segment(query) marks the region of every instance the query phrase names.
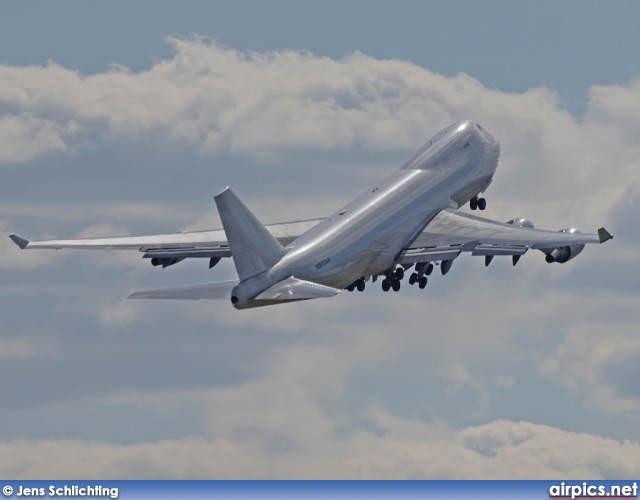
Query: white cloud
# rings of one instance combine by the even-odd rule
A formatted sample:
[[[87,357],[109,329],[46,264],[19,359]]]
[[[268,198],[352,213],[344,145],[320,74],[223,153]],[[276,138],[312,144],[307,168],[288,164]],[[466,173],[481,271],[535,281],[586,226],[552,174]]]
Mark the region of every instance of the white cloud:
[[[539,363],[540,373],[569,390],[582,394],[587,405],[593,406],[604,412],[640,412],[640,389],[636,387],[640,370],[637,361],[640,357],[640,338],[638,338],[636,325],[629,324],[591,323],[570,328],[563,342],[552,354],[541,359]]]
[[[175,58],[156,63],[150,70],[136,74],[118,69],[87,77],[53,64],[46,67],[0,67],[0,80],[3,84],[0,102],[19,113],[12,120],[40,119],[41,125],[13,127],[14,135],[4,134],[2,143],[11,140],[21,153],[5,157],[3,161],[26,161],[48,152],[63,151],[73,142],[95,137],[129,139],[152,133],[192,144],[207,151],[218,147],[255,151],[283,147],[329,149],[350,147],[359,143],[376,148],[410,147],[423,140],[422,129],[432,121],[443,123],[450,119],[438,101],[448,81],[406,62],[378,61],[357,53],[339,61],[291,51],[245,54],[197,39],[189,40],[169,39],[175,50]],[[37,135],[50,128],[57,130],[53,140],[41,141]],[[479,85],[462,76],[457,89],[463,92],[468,84]],[[28,148],[37,140],[39,148]]]
[[[495,386],[499,388],[506,389],[510,389],[515,385],[516,381],[515,377],[513,375],[501,376],[503,375],[495,377],[494,382]]]
[[[33,269],[42,266],[47,265],[51,263],[51,259],[47,254],[39,255],[28,254],[22,251],[8,236],[14,232],[10,230],[11,226],[9,222],[0,220],[0,269]]]
[[[68,151],[66,140],[73,135],[74,124],[70,122],[63,125],[50,120],[26,116],[4,115],[0,117],[0,162],[23,162],[42,155]]]
[[[377,60],[357,52],[337,61],[304,52],[243,53],[199,38],[186,40],[169,39],[176,53],[173,58],[157,62],[148,70],[136,74],[120,68],[87,77],[52,63],[45,67],[0,67],[0,103],[12,111],[0,118],[0,162],[25,162],[43,155],[76,151],[81,144],[125,143],[146,138],[188,144],[207,154],[222,151],[265,154],[282,149],[326,150],[349,149],[410,151],[443,126],[465,116],[482,121],[503,143],[503,161],[495,185],[520,182],[518,189],[502,191],[494,206],[500,211],[529,209],[532,198],[545,204],[537,209],[544,224],[559,218],[581,226],[610,213],[631,186],[640,187],[637,168],[639,125],[635,110],[640,99],[640,84],[591,88],[588,112],[581,123],[559,107],[557,96],[543,87],[520,94],[507,94],[486,88],[464,73],[448,79],[405,61]]]
[[[74,440],[33,441],[27,440],[0,443],[0,475],[17,479],[58,479],[67,477],[105,479],[159,478],[164,479],[246,478],[429,479],[599,479],[617,479],[637,476],[640,471],[640,443],[626,441],[621,442],[590,434],[567,432],[556,428],[524,422],[498,420],[481,426],[455,430],[442,425],[392,416],[380,409],[372,412],[381,433],[360,431],[347,439],[339,439],[328,430],[318,435],[304,431],[310,428],[317,432],[319,423],[315,419],[310,405],[311,414],[293,414],[294,428],[282,424],[293,423],[276,416],[278,424],[282,425],[281,441],[272,433],[269,441],[251,442],[252,428],[242,428],[243,440],[236,435],[222,435],[211,440],[197,439],[172,440],[132,445],[122,445]],[[290,444],[296,438],[307,445],[301,450],[298,443]]]
[[[623,382],[633,373],[633,357],[640,349],[629,325],[637,325],[637,304],[617,289],[597,297],[594,291],[561,286],[586,262],[601,268],[622,257],[631,264],[637,261],[635,247],[620,235],[602,248],[591,248],[566,266],[547,266],[536,251],[514,269],[499,259],[485,272],[480,260],[462,256],[446,279],[435,275],[424,293],[404,290],[399,294],[343,294],[331,300],[237,312],[226,303],[165,304],[162,313],[180,318],[179,327],[154,320],[159,307],[120,300],[150,268],[135,252],[110,256],[92,253],[79,259],[79,271],[136,268],[106,290],[102,286],[71,300],[63,292],[52,298],[62,319],[94,319],[94,329],[122,330],[117,341],[128,347],[129,324],[150,338],[159,332],[175,335],[173,348],[194,340],[195,332],[218,343],[218,336],[233,331],[239,347],[249,334],[258,333],[265,345],[279,341],[291,346],[269,349],[268,374],[234,387],[196,391],[190,385],[178,394],[140,389],[134,380],[113,397],[132,397],[151,405],[178,405],[186,400],[203,409],[206,439],[162,440],[145,444],[117,445],[79,440],[15,441],[0,444],[0,473],[8,477],[479,477],[629,477],[638,474],[638,445],[526,422],[497,421],[463,429],[388,409],[381,387],[371,390],[380,401],[348,404],[342,400],[357,390],[353,374],[365,367],[380,379],[387,372],[394,386],[408,390],[397,399],[414,399],[428,381],[449,395],[470,392],[477,422],[493,406],[497,391],[504,394],[516,384],[523,391],[532,383],[514,361],[540,356],[540,373],[600,410],[637,413],[639,395]],[[256,168],[275,154],[282,158],[282,170],[269,177],[275,186],[288,181],[289,172],[322,167],[340,184],[340,171],[367,184],[387,172],[362,160],[332,166],[300,161],[318,151],[398,152],[398,165],[433,132],[461,117],[475,118],[501,140],[503,159],[489,194],[489,218],[531,217],[538,227],[595,229],[615,213],[635,228],[635,206],[640,195],[637,107],[640,85],[592,88],[587,115],[579,122],[559,107],[557,96],[544,87],[513,95],[491,90],[464,74],[449,79],[404,61],[379,61],[356,52],[340,61],[292,51],[246,54],[198,39],[172,41],[176,55],[137,74],[122,68],[87,77],[57,65],[23,68],[0,66],[0,104],[9,111],[0,118],[0,163],[17,163],[57,154],[82,156],[86,146],[100,145],[117,149],[134,142],[195,147],[203,154],[255,155]],[[77,236],[121,235],[163,220],[169,232],[189,220],[197,230],[219,225],[214,216],[136,199],[91,204],[82,210],[56,202],[35,206],[22,200],[0,204],[4,218],[48,218],[68,220]],[[336,193],[300,192],[272,201],[268,186],[258,185],[249,204],[265,222],[323,215],[344,202]],[[47,252],[22,252],[3,234],[0,243],[0,268],[32,268],[60,258]],[[11,340],[0,345],[4,359],[26,359],[34,345]],[[428,400],[419,407],[441,416],[446,409],[428,406]],[[59,326],[58,335],[79,335],[70,320],[69,332]],[[521,347],[521,336],[531,334],[537,342]],[[14,225],[4,222],[0,229],[7,234]],[[220,274],[211,274],[201,281],[216,281]],[[212,366],[221,360],[212,348]],[[47,317],[39,328],[47,332]]]
[[[42,351],[36,343],[29,339],[15,338],[9,339],[0,339],[0,359],[27,359],[42,354]]]
[[[199,227],[188,227],[184,222],[197,220],[197,213],[149,203],[89,203],[80,210],[73,206],[52,203],[44,204],[8,204],[0,205],[0,211],[10,220],[0,220],[0,269],[32,269],[58,263],[63,259],[80,264],[85,261],[89,261],[96,267],[128,269],[133,265],[148,264],[137,251],[112,251],[100,250],[84,251],[64,250],[60,251],[48,250],[21,250],[8,236],[15,232],[26,238],[33,240],[62,239],[127,236],[132,232],[126,225],[134,226],[138,234],[151,234],[155,232],[148,227],[165,228],[164,233],[175,233],[181,230],[201,230],[222,227],[213,215],[207,219],[209,224],[205,223],[203,218],[196,223]],[[22,229],[18,230],[16,221],[30,219],[45,227],[45,232],[37,234],[23,233]],[[73,221],[74,225],[87,224],[79,232],[65,234],[58,226],[66,226],[69,221]]]
[[[175,225],[178,221],[193,219],[198,215],[183,208],[181,210],[158,203],[145,203],[133,200],[129,201],[88,203],[79,210],[74,206],[66,204],[63,198],[54,203],[42,204],[36,200],[20,203],[0,203],[0,210],[5,216],[14,218],[23,217],[31,217],[41,219],[63,219],[80,220],[88,218],[95,219],[101,218],[102,220],[99,224],[112,225],[113,219],[146,223],[150,220],[162,220]],[[104,222],[105,218],[109,222]]]
[[[629,85],[593,86],[589,90],[588,114],[595,124],[605,127],[612,127],[614,134],[620,136],[624,142],[640,143],[640,80],[636,80]],[[612,134],[602,139],[611,139]]]

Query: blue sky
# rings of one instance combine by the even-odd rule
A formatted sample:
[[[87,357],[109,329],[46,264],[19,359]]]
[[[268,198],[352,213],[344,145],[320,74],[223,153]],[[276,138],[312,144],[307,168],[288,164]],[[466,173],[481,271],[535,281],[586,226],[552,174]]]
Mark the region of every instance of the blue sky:
[[[0,473],[6,477],[179,478],[457,478],[630,477],[640,473],[638,355],[639,301],[636,214],[640,206],[640,92],[635,3],[562,2],[353,2],[267,2],[3,3],[0,24],[0,326]],[[547,265],[541,254],[527,254],[516,267],[497,257],[487,270],[482,259],[461,256],[446,277],[435,275],[424,292],[407,287],[392,296],[370,288],[363,294],[342,293],[333,299],[239,312],[224,303],[132,303],[123,299],[133,290],[235,278],[229,261],[209,271],[204,262],[184,262],[165,270],[154,269],[135,252],[21,252],[7,237],[12,231],[33,238],[144,234],[220,227],[212,197],[229,184],[264,223],[326,215],[402,164],[431,134],[462,117],[477,120],[502,142],[502,161],[489,190],[487,216],[501,221],[525,216],[544,229],[575,227],[591,232],[603,225],[616,235],[613,242],[589,248],[566,265]]]

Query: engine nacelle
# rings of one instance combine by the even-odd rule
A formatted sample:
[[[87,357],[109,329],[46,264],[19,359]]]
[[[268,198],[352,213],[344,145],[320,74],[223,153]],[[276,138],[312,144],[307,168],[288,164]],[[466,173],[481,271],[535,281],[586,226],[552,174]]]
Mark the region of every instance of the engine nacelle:
[[[535,228],[533,224],[530,220],[523,218],[517,218],[508,221],[505,223],[513,225],[517,227],[522,227],[534,229]]]
[[[582,244],[555,248],[547,253],[545,259],[547,263],[552,263],[556,262],[560,263],[564,263],[574,258],[581,253],[585,246],[584,244]],[[558,232],[574,234],[580,234],[580,231],[574,228],[567,228]]]

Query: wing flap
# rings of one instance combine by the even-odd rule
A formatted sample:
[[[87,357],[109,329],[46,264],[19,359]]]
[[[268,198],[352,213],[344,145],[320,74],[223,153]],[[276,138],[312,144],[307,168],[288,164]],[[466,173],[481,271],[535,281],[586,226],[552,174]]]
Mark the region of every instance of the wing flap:
[[[406,264],[426,262],[433,262],[445,260],[452,260],[459,256],[462,250],[461,246],[455,247],[444,247],[422,248],[414,248],[401,251],[398,261],[398,264]]]
[[[216,247],[212,248],[202,247],[203,248],[181,249],[156,249],[148,250],[143,256],[143,258],[151,259],[154,258],[222,258],[231,257],[231,250],[227,247]]]
[[[527,252],[528,248],[524,246],[512,246],[506,245],[502,246],[498,245],[477,245],[472,251],[472,255],[477,256],[522,256]]]

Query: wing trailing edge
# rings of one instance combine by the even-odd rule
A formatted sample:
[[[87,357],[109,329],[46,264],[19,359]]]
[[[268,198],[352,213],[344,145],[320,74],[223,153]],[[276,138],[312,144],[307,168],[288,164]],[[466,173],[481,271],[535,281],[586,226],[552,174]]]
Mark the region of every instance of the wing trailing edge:
[[[29,240],[16,234],[9,235],[13,242],[23,249],[81,249],[104,250],[134,250],[150,254],[144,258],[155,258],[155,252],[162,252],[178,258],[207,257],[231,257],[231,252],[223,229],[187,232],[138,236],[130,236],[95,238],[43,240]],[[282,246],[286,246],[320,222],[325,219],[307,219],[266,225],[265,227]]]

